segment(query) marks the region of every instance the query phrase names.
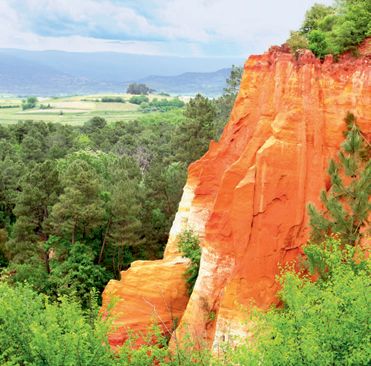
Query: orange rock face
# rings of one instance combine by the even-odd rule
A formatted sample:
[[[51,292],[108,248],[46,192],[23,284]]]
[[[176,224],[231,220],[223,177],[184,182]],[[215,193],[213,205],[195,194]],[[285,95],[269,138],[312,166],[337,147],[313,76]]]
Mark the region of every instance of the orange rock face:
[[[144,261],[138,261],[132,264],[131,268],[125,272],[122,272],[120,281],[111,280],[104,291],[103,298],[103,314],[111,314],[114,326],[109,336],[109,343],[114,347],[122,345],[124,341],[128,339],[128,332],[132,331],[137,335],[145,335],[151,325],[156,324],[162,328],[164,333],[171,334],[175,325],[181,317],[188,301],[187,290],[184,281],[184,272],[188,263],[182,258],[172,260]],[[140,342],[142,337],[140,336],[138,341]]]
[[[114,292],[121,300],[121,305],[113,308],[120,329],[111,336],[112,345],[120,343],[125,336],[122,328],[144,329],[155,312],[143,298],[150,301],[168,325],[172,317],[167,310],[170,303],[177,309],[176,317],[182,317],[176,332],[178,339],[190,332],[196,341],[201,339],[217,350],[220,344],[235,335],[245,335],[250,330],[243,320],[250,305],[265,309],[276,301],[277,284],[274,277],[279,273],[279,265],[296,258],[308,237],[307,203],[312,202],[318,205],[320,191],[329,187],[327,168],[329,159],[334,156],[343,138],[344,118],[348,110],[356,115],[361,130],[370,138],[371,130],[371,99],[369,41],[362,48],[363,55],[356,59],[345,56],[335,63],[330,56],[322,63],[307,50],[296,59],[282,48],[273,47],[265,54],[251,57],[247,60],[239,94],[229,121],[219,142],[212,142],[208,151],[201,159],[190,166],[188,179],[175,221],[171,230],[163,261],[134,263],[119,282],[110,282],[104,294],[104,308]],[[202,254],[200,272],[193,292],[188,303],[182,273],[187,263],[178,254],[175,237],[186,228],[196,231],[201,238]],[[162,293],[157,289],[156,283],[163,285]]]

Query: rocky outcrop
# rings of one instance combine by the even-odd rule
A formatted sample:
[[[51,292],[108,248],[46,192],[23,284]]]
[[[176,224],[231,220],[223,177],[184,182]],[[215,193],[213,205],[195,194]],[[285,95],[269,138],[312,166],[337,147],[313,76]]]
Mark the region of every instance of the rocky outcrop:
[[[343,138],[344,118],[349,110],[357,116],[359,126],[369,138],[371,133],[371,99],[369,41],[361,48],[363,55],[356,59],[347,54],[336,62],[329,56],[322,63],[308,51],[302,52],[297,59],[283,48],[273,47],[265,54],[251,57],[247,60],[239,94],[228,123],[219,142],[212,142],[208,151],[201,159],[190,166],[186,187],[170,235],[163,261],[134,263],[131,269],[124,273],[120,282],[110,282],[104,295],[104,307],[115,291],[123,305],[114,307],[112,311],[117,317],[116,323],[124,328],[143,329],[156,311],[167,325],[174,316],[174,311],[169,316],[168,305],[173,304],[181,321],[176,333],[179,340],[187,333],[192,334],[195,340],[204,340],[217,350],[221,342],[249,332],[249,326],[244,320],[250,305],[265,309],[276,302],[277,284],[274,277],[279,273],[279,266],[297,257],[308,237],[307,203],[319,204],[319,191],[329,188],[327,169],[329,158],[334,156]],[[188,303],[181,273],[187,264],[179,255],[176,244],[176,235],[186,228],[196,231],[201,238],[202,256],[199,276]],[[123,333],[115,332],[114,344],[123,338]],[[164,290],[158,289],[156,283]]]
[[[104,291],[103,298],[103,312],[104,316],[110,315],[113,322],[113,328],[109,335],[109,341],[112,347],[121,346],[131,332],[140,337],[134,342],[141,342],[143,337],[150,329],[153,324],[160,326],[164,332],[170,335],[183,314],[188,301],[187,290],[184,281],[184,272],[187,267],[187,261],[181,257],[170,260],[146,261],[137,261],[133,263],[130,269],[121,273],[121,281],[111,280]]]
[[[184,189],[182,198],[170,234],[163,260],[149,261],[139,261],[133,262],[128,270],[122,272],[120,281],[110,280],[103,293],[103,303],[101,311],[104,317],[110,317],[113,324],[109,337],[109,341],[112,347],[117,347],[127,340],[130,332],[134,332],[139,344],[153,324],[160,326],[165,334],[170,336],[183,314],[189,299],[188,290],[185,281],[184,275],[189,263],[188,259],[181,257],[176,243],[176,239],[179,233],[186,229],[190,210],[194,195],[194,188],[189,181]]]

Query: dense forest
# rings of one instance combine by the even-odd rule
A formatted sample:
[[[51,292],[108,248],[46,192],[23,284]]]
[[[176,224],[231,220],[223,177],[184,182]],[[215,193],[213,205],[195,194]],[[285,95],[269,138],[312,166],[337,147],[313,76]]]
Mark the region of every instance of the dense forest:
[[[22,121],[16,124],[0,127],[0,257],[1,277],[11,283],[26,281],[38,292],[54,297],[63,294],[73,295],[87,307],[93,287],[100,292],[110,278],[119,278],[120,271],[127,268],[133,260],[160,258],[167,240],[168,233],[182,193],[188,165],[204,154],[211,139],[218,139],[231,108],[238,89],[242,69],[234,67],[223,96],[214,101],[197,94],[184,108],[184,103],[179,103],[168,112],[149,114],[135,121],[109,124],[101,117],[94,117],[80,127],[50,123]],[[168,107],[155,100],[149,104],[145,102],[144,108],[163,108]]]

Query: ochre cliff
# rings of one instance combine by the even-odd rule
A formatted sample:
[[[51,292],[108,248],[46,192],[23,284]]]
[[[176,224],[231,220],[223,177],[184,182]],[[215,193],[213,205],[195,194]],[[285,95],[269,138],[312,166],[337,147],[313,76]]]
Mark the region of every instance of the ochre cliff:
[[[216,351],[222,341],[227,341],[235,335],[246,335],[250,329],[244,319],[250,305],[265,309],[276,302],[277,285],[275,278],[279,271],[279,265],[296,258],[308,237],[307,203],[312,202],[319,205],[319,192],[329,187],[327,168],[329,159],[334,156],[343,138],[344,118],[348,110],[356,115],[361,130],[370,137],[371,127],[370,42],[366,42],[361,49],[362,55],[356,59],[346,54],[336,62],[330,56],[322,63],[306,50],[295,59],[285,48],[273,47],[265,54],[251,57],[247,60],[238,96],[229,121],[219,142],[212,142],[208,151],[201,159],[190,166],[188,178],[178,212],[173,224],[163,260],[151,262],[135,262],[129,270],[122,273],[121,281],[111,281],[104,292],[103,309],[107,309],[107,305],[112,297],[116,296],[118,301],[111,310],[118,328],[112,332],[110,340],[112,345],[120,344],[125,338],[127,329],[144,330],[153,319],[166,329],[171,329],[175,319],[181,319],[175,335],[180,339],[187,333],[192,334],[195,340],[207,341]],[[178,254],[176,236],[186,228],[194,230],[201,237],[202,255],[199,275],[193,292],[188,302],[183,276],[188,261]]]

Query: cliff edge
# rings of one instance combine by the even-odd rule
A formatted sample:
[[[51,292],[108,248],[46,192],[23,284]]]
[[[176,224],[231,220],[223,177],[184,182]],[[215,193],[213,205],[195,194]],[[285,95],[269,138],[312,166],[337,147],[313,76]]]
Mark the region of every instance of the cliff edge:
[[[189,333],[197,340],[204,340],[217,351],[220,343],[250,332],[245,313],[251,305],[264,309],[276,302],[277,284],[274,277],[279,273],[279,266],[297,257],[308,238],[307,203],[312,202],[319,206],[319,192],[330,187],[327,171],[329,159],[334,157],[343,138],[344,118],[348,111],[355,114],[359,127],[370,138],[371,132],[370,38],[360,48],[361,56],[356,58],[344,54],[336,63],[330,55],[322,62],[314,57],[310,51],[304,51],[296,58],[284,47],[272,47],[266,54],[250,56],[246,63],[240,89],[229,121],[219,142],[212,142],[207,154],[190,166],[187,182],[162,260],[134,262],[129,270],[122,273],[121,281],[110,281],[103,295],[103,311],[107,311],[111,298],[118,298],[109,311],[113,315],[115,327],[110,336],[110,342],[113,346],[121,344],[127,337],[128,329],[144,331],[153,320],[170,334],[179,322],[176,332],[177,340]],[[199,276],[189,301],[183,275],[189,261],[179,255],[176,241],[177,235],[186,229],[194,230],[201,238],[202,254]]]

